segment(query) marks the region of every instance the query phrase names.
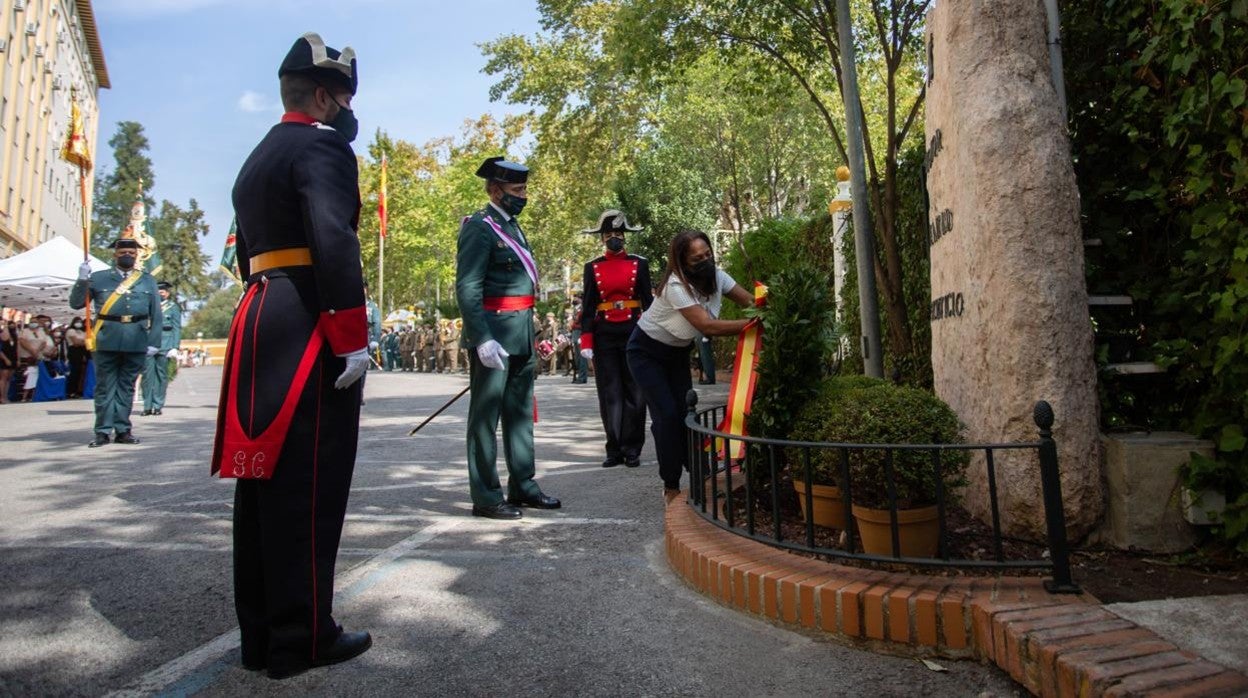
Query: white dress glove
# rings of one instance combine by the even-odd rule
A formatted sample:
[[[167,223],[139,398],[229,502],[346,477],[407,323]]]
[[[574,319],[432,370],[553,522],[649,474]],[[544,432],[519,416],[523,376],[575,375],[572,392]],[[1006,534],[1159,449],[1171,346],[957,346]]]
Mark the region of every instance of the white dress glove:
[[[586,348],[580,350],[580,355],[584,358],[588,360],[592,360],[594,353],[592,348]]]
[[[171,349],[166,353],[166,357],[170,359],[176,359],[178,356],[178,349]]]
[[[79,267],[78,274],[78,280],[89,280],[91,273],[91,267],[89,263],[84,261]]]
[[[334,387],[338,389],[348,388],[363,376],[369,364],[369,357],[366,349],[362,348],[339,357],[345,359],[346,364],[345,369],[335,381]]]
[[[378,349],[379,345],[379,343],[375,341],[370,341],[368,346],[369,350],[374,351]]]
[[[510,355],[496,340],[488,340],[477,347],[477,353],[480,360],[483,365],[491,369],[502,370],[506,370],[506,360]]]
[[[146,356],[150,357],[154,356],[159,352],[159,348],[154,346],[148,346],[146,349]]]

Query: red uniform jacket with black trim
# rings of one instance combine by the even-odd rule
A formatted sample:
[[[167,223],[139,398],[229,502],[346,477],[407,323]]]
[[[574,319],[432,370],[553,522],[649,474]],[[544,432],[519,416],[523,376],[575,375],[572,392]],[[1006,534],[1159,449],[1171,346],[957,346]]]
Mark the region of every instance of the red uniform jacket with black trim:
[[[600,332],[608,332],[626,334],[631,332],[642,312],[650,306],[653,300],[653,294],[647,258],[625,252],[608,252],[585,265],[583,275],[584,283],[582,300],[580,349],[590,349],[594,348],[594,334]],[[598,310],[601,303],[621,303],[620,307]],[[636,301],[640,307],[625,307],[621,304],[627,301]]]
[[[344,366],[339,356],[364,348],[369,343],[357,227],[360,207],[357,158],[341,134],[317,124],[304,114],[288,113],[260,142],[242,166],[233,190],[238,266],[249,286],[235,314],[226,358],[212,467],[226,477],[270,478],[285,447],[293,455],[303,447],[285,442],[291,422],[326,421],[336,430],[358,429],[358,424],[343,424],[353,408],[358,413],[358,390],[333,391],[332,382]],[[262,253],[291,248],[308,248],[312,265],[280,267],[253,274],[251,260]]]

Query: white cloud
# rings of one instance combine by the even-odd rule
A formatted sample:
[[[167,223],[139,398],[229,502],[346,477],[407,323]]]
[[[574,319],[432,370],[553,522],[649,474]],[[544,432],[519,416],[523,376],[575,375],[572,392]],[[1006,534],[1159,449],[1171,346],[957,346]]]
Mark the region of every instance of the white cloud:
[[[274,101],[265,95],[251,90],[246,90],[240,97],[237,103],[238,109],[244,112],[254,113],[276,111],[279,109],[279,105]]]

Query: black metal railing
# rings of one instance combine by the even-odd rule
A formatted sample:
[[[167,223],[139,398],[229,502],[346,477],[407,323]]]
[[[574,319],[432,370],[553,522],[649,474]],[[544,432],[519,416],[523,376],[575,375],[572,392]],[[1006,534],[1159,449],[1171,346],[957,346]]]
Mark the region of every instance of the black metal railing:
[[[696,391],[688,392],[687,438],[690,475],[689,502],[704,519],[719,527],[769,545],[831,558],[949,568],[1048,569],[1052,577],[1044,585],[1052,593],[1080,593],[1071,576],[1056,448],[1051,429],[1054,419],[1052,408],[1044,400],[1035,404],[1034,415],[1040,438],[1033,442],[974,444],[864,444],[793,441],[727,434],[717,430],[727,408],[723,404],[698,411]],[[1006,559],[997,490],[995,453],[1004,451],[1034,451],[1040,472],[1047,531],[1047,559]],[[991,515],[991,559],[954,558],[950,553],[949,511],[950,495],[946,488],[946,460],[965,459],[975,452],[983,453]],[[935,557],[904,556],[900,538],[898,482],[895,454],[904,453],[912,464],[915,451],[929,453],[938,529]],[[855,500],[851,462],[869,457],[883,467],[892,555],[866,553],[859,543],[852,511]],[[812,457],[826,457],[833,453],[844,518],[835,547],[816,543]],[[781,474],[786,469],[791,479],[804,481],[805,536],[786,539],[782,528],[786,520],[781,504]],[[770,520],[770,531],[762,532],[757,524],[764,512]],[[739,458],[731,458],[733,441],[743,443]]]

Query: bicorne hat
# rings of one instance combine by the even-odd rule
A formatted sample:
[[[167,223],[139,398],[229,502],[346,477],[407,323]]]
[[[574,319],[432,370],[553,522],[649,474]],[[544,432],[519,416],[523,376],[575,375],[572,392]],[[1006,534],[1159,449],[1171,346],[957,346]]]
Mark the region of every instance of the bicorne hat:
[[[523,183],[527,182],[529,170],[526,166],[506,160],[499,156],[486,159],[476,172],[476,176],[491,181],[506,183]]]
[[[303,74],[327,86],[331,84],[348,90],[353,96],[356,92],[358,85],[358,69],[354,49],[347,47],[340,51],[327,46],[319,35],[313,32],[308,32],[295,41],[279,68],[279,78],[290,73]]]
[[[602,213],[595,227],[581,231],[586,234],[604,234],[610,232],[637,232],[643,230],[643,226],[631,226],[628,222],[625,214],[618,210],[612,209],[608,209]]]

